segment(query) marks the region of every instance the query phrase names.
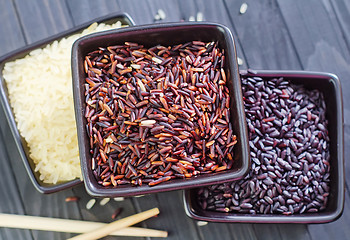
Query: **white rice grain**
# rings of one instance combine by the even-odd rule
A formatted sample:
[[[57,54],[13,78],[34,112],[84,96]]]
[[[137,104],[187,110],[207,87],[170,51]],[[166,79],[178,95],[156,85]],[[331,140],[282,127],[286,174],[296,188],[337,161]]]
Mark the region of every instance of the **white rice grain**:
[[[240,14],[243,14],[247,11],[248,5],[247,3],[243,3],[240,8]]]
[[[241,58],[237,57],[237,62],[239,66],[243,65],[243,60]]]
[[[75,120],[72,88],[71,65],[71,47],[75,40],[84,35],[98,31],[121,27],[121,23],[118,22],[112,25],[100,24],[95,23],[79,34],[75,34],[57,41],[55,41],[41,49],[36,49],[32,51],[25,57],[5,64],[3,74],[8,89],[9,99],[15,118],[19,132],[28,144],[30,156],[33,160],[35,164],[35,171],[39,171],[40,175],[40,179],[46,183],[56,183],[62,181],[69,181],[77,178],[81,178],[81,173],[78,149],[77,133]]]
[[[199,227],[207,225],[209,223],[205,221],[197,221],[197,226],[201,226]]]
[[[95,204],[96,203],[96,199],[91,199],[87,202],[86,207],[86,209],[90,210]]]
[[[110,198],[103,198],[100,202],[99,204],[102,206],[106,205],[110,200]]]
[[[116,197],[115,196],[114,201],[119,202],[123,201],[126,199],[123,197]]]
[[[165,19],[166,18],[166,14],[164,10],[162,9],[158,9],[158,12],[157,12],[160,19],[161,20]]]

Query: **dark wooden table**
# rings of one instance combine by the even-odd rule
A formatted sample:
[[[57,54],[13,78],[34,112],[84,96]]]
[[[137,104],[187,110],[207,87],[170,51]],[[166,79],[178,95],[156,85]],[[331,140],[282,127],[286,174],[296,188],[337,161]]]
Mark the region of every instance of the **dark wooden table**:
[[[0,212],[19,214],[110,222],[112,212],[120,206],[124,209],[120,217],[124,217],[154,207],[160,207],[161,215],[157,218],[148,220],[140,226],[166,230],[170,232],[169,239],[324,239],[350,239],[350,202],[349,198],[350,166],[347,157],[350,152],[350,0],[311,0],[307,1],[267,0],[259,1],[247,0],[248,8],[245,14],[240,14],[239,9],[244,0],[219,0],[215,1],[205,0],[150,0],[144,1],[130,0],[126,1],[116,0],[38,0],[33,1],[19,0],[0,0],[0,56],[9,52],[68,29],[97,17],[117,11],[128,12],[137,24],[154,23],[158,9],[162,9],[167,15],[163,22],[196,20],[202,14],[204,20],[226,24],[232,31],[237,44],[238,56],[244,61],[239,69],[309,70],[335,73],[340,78],[343,90],[345,125],[345,148],[346,198],[343,215],[336,222],[325,224],[236,224],[210,223],[204,226],[198,226],[196,221],[187,217],[183,208],[182,191],[177,191],[150,195],[137,198],[128,198],[121,202],[111,201],[104,207],[97,203],[90,211],[85,208],[86,204],[91,198],[86,192],[83,185],[51,195],[43,195],[36,191],[29,179],[17,151],[2,109],[0,109],[0,182]],[[0,238],[17,240],[26,239],[65,239],[73,235],[61,233],[0,228]],[[65,203],[65,198],[69,196],[78,196],[82,199],[78,202]]]

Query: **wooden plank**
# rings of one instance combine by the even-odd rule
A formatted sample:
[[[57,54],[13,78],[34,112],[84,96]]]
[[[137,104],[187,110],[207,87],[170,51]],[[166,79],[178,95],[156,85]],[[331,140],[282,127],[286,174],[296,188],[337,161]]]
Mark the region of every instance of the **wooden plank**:
[[[200,223],[202,222],[195,221],[201,238],[204,239],[216,239],[220,237],[222,239],[239,239],[236,234],[231,234],[230,228],[231,228],[230,224],[225,224],[212,222],[208,222],[207,225],[201,226]],[[245,235],[242,239],[248,235]]]
[[[348,49],[350,48],[350,24],[349,26],[350,18],[350,2],[345,0],[329,0],[328,8],[332,7],[333,8],[336,15],[336,19],[338,20],[339,24],[345,39],[347,43]]]
[[[320,239],[349,239],[350,233],[349,223],[350,221],[350,213],[349,188],[347,188],[346,191],[346,200],[345,202],[343,215],[336,221],[331,223],[323,224],[314,224],[308,225],[308,228],[311,236],[313,240]]]
[[[343,100],[350,99],[350,92],[344,89],[350,89],[350,81],[347,81],[350,71],[350,55],[338,23],[334,17],[332,10],[322,4],[318,1],[310,1],[310,4],[307,4],[303,1],[296,1],[292,3],[288,1],[279,1],[279,5],[284,18],[290,31],[296,50],[305,70],[322,71],[330,72],[336,74],[341,80],[343,90]],[[344,109],[345,123],[350,124],[350,101],[344,101]]]
[[[0,30],[0,55],[3,55],[18,48],[25,46],[25,41],[23,38],[21,27],[19,23],[15,9],[13,5],[12,1],[0,0],[0,9],[5,9],[5,11],[1,11],[0,18],[1,25]]]
[[[146,195],[142,197],[133,200],[137,200],[138,204],[137,205],[138,211],[142,211],[147,210],[154,207],[158,207],[160,211],[160,215],[156,218],[151,219],[146,222],[147,227],[151,228],[164,230],[169,231],[168,239],[200,239],[200,238],[196,230],[196,226],[195,221],[187,217],[184,211],[182,200],[182,191],[172,191],[170,192],[166,192],[154,194]],[[155,201],[154,196],[156,199]]]
[[[151,209],[156,207],[159,208],[159,204],[158,199],[155,194],[145,194],[147,195],[142,195],[134,197],[131,198],[131,199],[136,210],[138,212],[147,211],[145,210]],[[162,225],[162,221],[160,221],[164,218],[164,214],[162,210],[160,208],[160,213],[156,218],[152,218],[146,221],[147,222],[142,222],[140,225],[143,227],[151,228],[156,229],[168,231],[171,231],[171,227],[170,229],[169,226],[166,226]],[[148,238],[146,239],[150,239],[152,238]]]
[[[235,28],[243,49],[249,68],[258,69],[287,69],[291,70],[296,69],[301,69],[301,66],[298,57],[295,52],[294,46],[279,10],[278,6],[275,1],[246,1],[248,4],[248,9],[244,14],[240,14],[241,1],[225,1],[225,5],[230,14],[231,20]]]
[[[337,23],[333,9],[329,7],[328,1],[323,1],[321,5],[319,1],[312,0],[308,5],[301,1],[296,1],[293,3],[277,0],[284,18],[287,23],[289,29],[296,46],[297,52],[302,46],[303,53],[299,54],[302,62],[307,68],[308,64],[307,59],[315,53],[317,47],[315,44],[322,42],[331,46],[338,52],[343,53],[340,55],[347,55],[350,53],[342,51],[347,50],[346,45],[342,37],[341,30],[338,23]],[[323,55],[319,62],[327,63],[327,58]],[[296,33],[299,33],[298,37],[296,39]]]
[[[122,200],[115,201],[114,199],[110,199],[104,206],[103,204],[104,198],[94,198],[88,195],[83,185],[78,187],[73,188],[74,196],[81,198],[77,203],[81,213],[83,219],[89,221],[94,221],[108,223],[118,219],[126,217],[137,213],[134,206],[131,198],[126,198]],[[119,208],[123,209],[116,219],[112,219],[112,214]],[[97,200],[91,209],[87,209],[87,203],[92,199]],[[126,239],[144,239],[142,238],[137,238],[129,237]],[[112,239],[116,239],[113,237],[106,237],[103,239]],[[141,226],[141,223],[134,226]]]
[[[161,22],[176,22],[181,20],[181,15],[179,6],[176,1],[170,0],[149,0],[147,1],[149,6],[150,12],[153,16],[154,20],[152,20],[156,23]],[[166,18],[157,20],[156,15],[158,15],[159,10],[164,12],[165,13],[165,17]]]
[[[109,14],[112,13],[120,11],[120,10],[116,1],[108,0],[101,0],[97,1],[93,0],[75,0],[73,1],[67,1],[67,3],[71,17],[73,20],[74,25],[78,25],[89,21],[95,18],[101,17]]]
[[[281,240],[290,239],[308,240],[311,239],[309,233],[308,234],[308,229],[306,224],[279,224],[279,229],[281,236]]]
[[[254,240],[258,239],[258,237],[253,227],[253,224],[249,224],[231,223],[233,224],[229,224],[229,226],[231,233],[233,239],[247,239]]]
[[[253,224],[253,228],[255,232],[257,239],[262,239],[260,240],[267,239],[281,239],[282,237],[279,230],[278,224]]]
[[[338,23],[345,41],[346,41],[347,50],[349,56],[350,42],[350,24],[349,26],[350,18],[350,3],[349,1],[339,0],[333,1],[335,0],[329,0],[330,3],[327,5],[326,9],[330,9],[327,11],[333,13],[332,9],[335,13],[331,16],[336,19]],[[342,74],[341,78],[343,85],[343,92],[344,96],[343,99],[348,99],[349,95],[347,90],[349,86],[349,81],[345,81],[348,79],[346,78],[344,79]],[[345,118],[346,123],[349,123],[350,111],[348,104],[346,102],[346,105],[344,111],[346,117]],[[349,68],[349,61],[346,62],[348,63],[341,65],[341,67],[350,69]],[[344,73],[345,78],[347,73]],[[335,14],[336,16],[333,15]]]
[[[15,0],[14,3],[19,17],[20,23],[23,29],[25,39],[28,44],[38,41],[68,29],[73,26],[65,1],[55,0],[47,1],[37,1]]]
[[[2,213],[25,214],[24,206],[25,202],[21,198],[16,181],[14,181],[15,175],[14,171],[11,169],[11,165],[9,164],[10,158],[9,158],[5,148],[3,147],[7,141],[6,134],[5,136],[0,128],[0,160],[1,164],[0,173],[2,183],[0,187],[0,212]],[[0,233],[1,239],[33,239],[31,230],[24,230],[4,228],[0,228]],[[0,122],[4,122],[4,115],[1,107],[0,118]]]
[[[197,6],[196,1],[190,0],[189,1],[183,0],[178,0],[179,10],[180,8],[181,19],[184,21],[190,21],[190,19],[192,19],[196,20],[197,15],[198,11],[198,7]]]
[[[139,25],[146,24],[150,24],[154,22],[154,15],[151,13],[149,5],[147,1],[129,0],[128,1],[118,0],[118,5],[120,8],[120,10],[125,12],[129,14],[138,26]]]
[[[348,185],[349,188],[350,186],[350,164],[348,160],[347,156],[350,156],[350,126],[349,124],[345,124],[344,127],[344,153],[345,175],[346,182]]]

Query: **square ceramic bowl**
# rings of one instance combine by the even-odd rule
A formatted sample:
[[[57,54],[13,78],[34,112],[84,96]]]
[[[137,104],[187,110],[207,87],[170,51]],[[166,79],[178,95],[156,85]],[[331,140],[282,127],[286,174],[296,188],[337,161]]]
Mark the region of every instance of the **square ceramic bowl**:
[[[10,53],[0,58],[0,92],[1,102],[12,133],[18,150],[27,172],[33,184],[38,191],[42,193],[51,193],[63,190],[74,186],[81,183],[80,179],[64,182],[59,182],[56,184],[52,184],[44,183],[39,177],[39,173],[34,171],[35,167],[34,163],[29,155],[29,151],[26,140],[19,133],[10,102],[7,87],[2,75],[3,70],[5,63],[13,61],[22,58],[35,49],[40,49],[53,42],[80,32],[88,27],[94,22],[110,24],[120,21],[124,25],[129,26],[134,25],[133,21],[127,14],[118,12],[99,18],[93,20],[68,30],[22,48]]]
[[[185,23],[174,23],[140,26],[136,26],[125,29],[120,29],[91,35],[78,39],[73,46],[72,62],[73,84],[79,147],[83,177],[86,189],[91,196],[105,197],[129,196],[188,188],[223,182],[241,178],[247,173],[250,160],[248,149],[247,131],[242,99],[241,87],[239,78],[235,47],[232,35],[227,27],[219,24],[207,23]],[[86,107],[84,94],[85,90],[84,86],[86,75],[84,69],[84,61],[85,57],[88,53],[101,47],[105,47],[119,45],[123,45],[127,42],[133,42],[144,45],[146,47],[152,47],[160,44],[164,46],[171,46],[197,40],[196,41],[210,42],[213,41],[218,42],[218,46],[225,51],[225,68],[227,76],[227,85],[230,91],[231,99],[230,105],[231,113],[231,121],[234,133],[237,136],[238,142],[235,147],[234,165],[231,169],[220,172],[200,175],[185,179],[173,179],[151,187],[146,184],[135,187],[130,184],[104,187],[98,184],[92,170],[92,157],[90,153],[90,141],[85,127],[87,122],[84,116],[84,112]]]
[[[328,129],[330,140],[330,190],[328,198],[328,203],[325,209],[319,212],[288,215],[276,214],[249,214],[211,211],[202,209],[197,198],[197,193],[198,189],[191,189],[184,192],[184,204],[185,210],[188,216],[197,220],[217,222],[236,222],[259,223],[324,223],[333,221],[340,217],[343,211],[344,199],[344,190],[345,182],[344,177],[343,132],[343,118],[342,95],[340,83],[338,79],[334,74],[314,72],[302,71],[243,71],[241,75],[248,76],[256,76],[264,78],[271,78],[282,77],[288,80],[293,84],[301,85],[307,89],[317,89],[324,93],[326,105],[326,117],[328,120]]]

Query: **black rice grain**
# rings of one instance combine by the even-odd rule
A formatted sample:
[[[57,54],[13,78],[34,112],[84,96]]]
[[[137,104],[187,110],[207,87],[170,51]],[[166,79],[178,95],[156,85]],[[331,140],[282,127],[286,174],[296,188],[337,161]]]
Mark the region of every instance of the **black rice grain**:
[[[286,215],[318,212],[326,209],[329,193],[330,159],[326,112],[326,106],[323,95],[319,90],[307,90],[301,86],[293,85],[287,80],[282,78],[274,78],[246,77],[242,76],[242,88],[249,135],[251,156],[251,170],[244,179],[233,182],[210,186],[199,189],[197,194],[198,200],[203,209],[215,211],[223,211],[215,207],[218,202],[223,203],[230,212],[237,213],[264,214],[281,214]]]

